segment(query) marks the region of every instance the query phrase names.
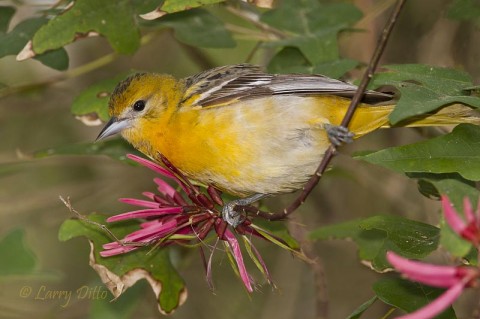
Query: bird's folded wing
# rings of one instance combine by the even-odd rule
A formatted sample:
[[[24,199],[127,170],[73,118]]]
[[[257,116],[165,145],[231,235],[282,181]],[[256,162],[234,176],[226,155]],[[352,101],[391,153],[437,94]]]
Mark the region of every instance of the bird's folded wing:
[[[266,97],[276,95],[299,95],[304,96],[327,95],[334,95],[349,98],[353,96],[357,88],[356,86],[345,82],[333,79],[320,75],[294,74],[266,74],[257,66],[245,64],[240,64],[216,68],[193,76],[186,79],[187,89],[182,104],[195,107],[211,107],[228,105],[236,101]],[[379,103],[391,100],[392,96],[388,94],[374,91],[366,91],[363,101],[369,103]]]

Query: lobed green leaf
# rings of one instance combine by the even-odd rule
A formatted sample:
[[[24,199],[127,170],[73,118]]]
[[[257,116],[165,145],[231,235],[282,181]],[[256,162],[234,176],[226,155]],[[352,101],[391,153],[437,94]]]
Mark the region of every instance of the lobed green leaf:
[[[74,115],[81,116],[87,115],[93,113],[97,115],[104,122],[110,118],[108,108],[108,104],[110,96],[117,84],[122,80],[128,76],[128,74],[122,74],[115,77],[98,82],[92,85],[80,93],[74,100],[71,107],[71,110]]]
[[[121,278],[131,275],[138,272],[142,274],[148,273],[149,283],[153,286],[151,280],[160,285],[161,289],[158,297],[159,309],[165,313],[170,313],[183,303],[186,297],[186,289],[183,280],[173,266],[170,261],[167,249],[146,247],[138,249],[129,253],[120,255],[103,258],[99,254],[103,245],[113,240],[102,231],[98,225],[93,224],[80,220],[71,219],[64,222],[61,226],[59,232],[59,240],[64,241],[81,236],[87,237],[93,244],[93,250],[90,262],[100,275],[102,270],[97,269],[105,269]],[[115,234],[118,238],[122,238],[127,234],[139,229],[139,222],[129,221],[112,224],[108,226],[110,231]],[[99,224],[105,224],[106,217],[98,214],[90,214],[87,219]],[[138,277],[135,281],[142,278]]]
[[[163,12],[170,13],[171,13],[188,10],[194,8],[206,5],[214,4],[219,3],[225,1],[223,0],[165,0],[163,4],[160,8]]]
[[[466,196],[471,202],[473,207],[477,207],[477,203],[480,195],[480,191],[475,187],[475,183],[464,179],[460,176],[456,174],[417,174],[413,177],[418,178],[431,185],[435,188],[438,194],[447,195],[457,211],[463,217],[463,200]],[[459,257],[464,257],[472,250],[472,244],[458,236],[445,222],[445,221],[442,217],[440,224],[440,245],[454,256]]]
[[[379,279],[373,286],[373,289],[377,296],[385,303],[403,310],[409,313],[421,308],[425,306],[441,295],[445,291],[442,289],[426,286],[413,282],[398,278]],[[455,319],[456,317],[455,312],[451,306],[439,315],[434,318],[439,319]]]
[[[435,67],[417,64],[406,64],[404,65],[391,65],[385,66],[386,71],[381,73],[376,74],[370,84],[370,88],[375,88],[381,86],[390,85],[395,87],[400,91],[401,95],[399,100],[394,110],[389,117],[390,123],[396,124],[409,118],[437,110],[444,106],[456,103],[460,103],[480,108],[480,97],[470,95],[470,89],[473,85],[470,76],[466,73],[462,71],[452,69]]]
[[[467,124],[459,124],[451,133],[425,141],[409,145],[389,148],[372,153],[354,156],[354,158],[366,161],[370,163],[380,165],[395,171],[403,173],[408,173],[412,172],[419,173],[458,173],[464,178],[475,181],[480,180],[480,127],[475,125]]]
[[[272,10],[267,11],[260,17],[262,21],[284,32],[284,37],[269,44],[278,47],[284,47],[288,46],[297,47],[301,51],[311,64],[315,65],[322,62],[326,62],[338,59],[338,48],[337,37],[339,32],[347,29],[360,19],[362,15],[360,11],[352,4],[346,3],[337,3],[323,4],[315,0],[284,0],[279,2],[278,6]]]
[[[87,36],[91,32],[97,32],[106,37],[114,50],[120,53],[127,54],[131,54],[135,52],[140,45],[140,34],[134,20],[134,10],[129,0],[109,1],[111,0],[77,0],[72,7],[55,17],[37,31],[33,38],[33,48],[36,53],[42,53],[54,49],[60,48],[74,41],[79,37]]]
[[[33,36],[37,30],[47,23],[47,18],[32,18],[23,21],[16,25],[14,29],[7,34],[0,32],[0,58],[10,55],[16,55],[25,47],[27,43]],[[68,64],[69,62],[67,52],[62,48],[50,51],[45,53],[34,56],[34,59],[36,59],[47,66],[59,70],[64,70],[68,68]]]
[[[397,216],[386,216],[380,215],[367,218],[354,220],[334,225],[322,227],[312,231],[309,235],[310,239],[315,240],[338,239],[351,239],[359,246],[359,258],[370,263],[372,268],[378,271],[382,271],[390,267],[385,257],[386,251],[393,251],[409,258],[423,258],[436,249],[438,245],[439,235],[439,229],[431,225],[407,219]]]
[[[158,21],[161,25],[165,25],[174,29],[174,34],[177,39],[183,43],[197,47],[210,48],[230,48],[235,46],[235,42],[230,32],[225,27],[224,23],[211,13],[203,9],[193,9],[191,10],[185,11],[167,15],[162,18]]]
[[[299,49],[292,47],[285,47],[276,54],[270,61],[267,68],[270,73],[281,73],[285,74],[292,73],[303,73],[320,74],[334,78],[339,78],[349,71],[355,68],[358,64],[358,62],[350,59],[338,59],[330,61],[321,62],[314,65],[309,62]]]

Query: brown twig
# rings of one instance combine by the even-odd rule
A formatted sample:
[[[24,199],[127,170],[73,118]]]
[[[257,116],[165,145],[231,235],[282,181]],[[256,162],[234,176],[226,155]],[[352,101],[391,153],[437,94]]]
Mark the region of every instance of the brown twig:
[[[347,128],[357,107],[360,102],[371,79],[377,67],[391,33],[403,6],[407,0],[399,0],[396,5],[379,39],[374,53],[370,61],[359,85],[353,97],[345,115],[340,125]],[[306,199],[320,180],[329,164],[336,152],[335,146],[330,145],[323,157],[322,161],[313,175],[303,188],[301,194],[290,205],[280,212],[272,213],[261,211],[253,207],[246,208],[246,211],[252,212],[259,216],[269,220],[278,220],[286,218],[290,214],[294,212],[297,208],[303,204]]]

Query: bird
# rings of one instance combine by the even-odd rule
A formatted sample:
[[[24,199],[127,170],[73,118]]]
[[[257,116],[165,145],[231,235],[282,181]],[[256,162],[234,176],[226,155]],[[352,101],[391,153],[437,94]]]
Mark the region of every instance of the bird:
[[[138,73],[130,76],[118,84],[111,95],[108,103],[110,119],[98,135],[97,141],[119,133],[138,150],[153,160],[160,163],[160,153],[187,177],[238,197],[223,207],[223,217],[232,226],[238,225],[243,220],[235,212],[236,205],[247,205],[267,196],[291,192],[301,189],[314,173],[323,155],[331,143],[336,144],[347,142],[380,128],[390,127],[388,117],[395,107],[396,101],[393,94],[369,90],[365,92],[363,99],[356,110],[348,129],[340,125],[357,87],[352,84],[321,75],[299,74],[271,74],[264,72],[261,67],[248,64],[238,64],[217,67],[183,79],[177,79],[171,75],[152,73]],[[447,125],[469,122],[478,123],[480,119],[470,114],[471,109],[462,105],[455,105],[443,109],[436,113],[410,120],[407,126],[424,126]]]

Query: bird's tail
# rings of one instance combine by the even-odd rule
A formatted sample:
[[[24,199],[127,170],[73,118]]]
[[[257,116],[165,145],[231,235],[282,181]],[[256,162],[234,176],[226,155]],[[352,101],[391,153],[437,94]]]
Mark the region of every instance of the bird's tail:
[[[452,125],[464,123],[468,123],[473,124],[480,125],[480,114],[475,110],[465,105],[461,104],[452,104],[452,105],[445,107],[434,113],[426,114],[417,117],[413,117],[403,124],[401,122],[398,126],[418,127],[427,126],[439,126]]]
[[[454,104],[443,108],[437,112],[424,114],[411,118],[406,121],[393,125],[389,124],[388,117],[396,105],[383,105],[381,106],[361,105],[356,111],[349,128],[358,137],[368,133],[378,128],[405,127],[445,126],[466,123],[480,125],[480,114],[468,106],[461,104]]]

